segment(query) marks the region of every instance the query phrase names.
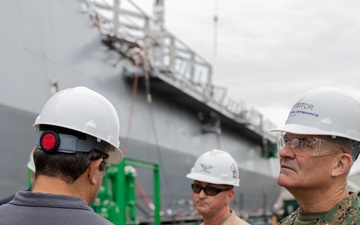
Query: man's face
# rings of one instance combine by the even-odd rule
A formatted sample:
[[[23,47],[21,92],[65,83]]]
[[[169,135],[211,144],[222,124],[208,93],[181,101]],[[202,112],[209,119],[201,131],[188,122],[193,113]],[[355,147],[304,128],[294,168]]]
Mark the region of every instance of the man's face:
[[[288,133],[285,139],[286,145],[285,143],[279,152],[280,158],[280,173],[277,180],[279,185],[291,190],[292,189],[302,188],[304,190],[306,189],[320,187],[326,185],[326,182],[330,181],[332,169],[333,161],[335,158],[336,153],[343,152],[335,146],[325,140],[316,141],[308,141],[312,139],[319,139],[318,137],[303,135],[299,135]]]
[[[213,196],[206,194],[204,189],[203,189],[198,193],[197,193],[193,191],[192,194],[192,199],[195,207],[201,216],[206,217],[212,216],[222,210],[227,209],[229,204],[234,197],[235,193],[233,189],[228,190],[230,189],[225,185],[220,185],[202,182],[198,181],[194,181],[193,185],[201,185],[202,188],[209,186],[224,190],[226,190],[220,192]]]

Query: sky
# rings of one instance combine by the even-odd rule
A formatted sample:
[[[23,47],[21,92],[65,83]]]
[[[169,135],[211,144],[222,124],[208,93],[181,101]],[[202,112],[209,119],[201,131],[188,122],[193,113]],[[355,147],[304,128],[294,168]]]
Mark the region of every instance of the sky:
[[[244,101],[248,108],[254,108],[277,125],[284,124],[291,107],[303,94],[312,89],[325,86],[336,87],[344,90],[360,100],[360,33],[360,0],[271,0],[164,0],[165,10],[165,27],[214,66],[213,82],[215,86],[226,87],[228,91],[228,97],[237,101]],[[153,0],[132,0],[145,11],[151,15]],[[215,27],[214,16],[219,17]]]

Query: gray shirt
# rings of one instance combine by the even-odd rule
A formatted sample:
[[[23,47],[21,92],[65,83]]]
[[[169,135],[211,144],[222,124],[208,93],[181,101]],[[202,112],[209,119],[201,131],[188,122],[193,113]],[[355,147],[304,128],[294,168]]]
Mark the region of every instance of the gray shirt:
[[[0,225],[4,224],[21,225],[26,224],[30,225],[34,224],[39,225],[46,225],[50,224],[55,225],[67,225],[74,224],[79,225],[83,224],[90,225],[94,224],[99,225],[104,224],[109,225],[113,224],[94,212],[92,208],[87,205],[85,201],[80,198],[70,196],[62,195],[49,194],[30,192],[32,191],[18,191],[15,196],[14,199],[7,204],[0,206]]]

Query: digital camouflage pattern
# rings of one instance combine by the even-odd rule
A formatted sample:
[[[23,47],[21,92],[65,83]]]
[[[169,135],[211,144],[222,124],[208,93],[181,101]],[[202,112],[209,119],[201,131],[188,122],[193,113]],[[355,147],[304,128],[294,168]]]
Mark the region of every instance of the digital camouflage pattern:
[[[342,200],[341,202],[332,209],[323,217],[319,218],[315,221],[307,224],[309,225],[356,225],[360,224],[360,209],[358,205],[358,201],[356,193],[350,192],[350,195]],[[290,215],[284,218],[284,219],[277,223],[277,225],[294,225],[294,222],[298,214],[299,208]]]

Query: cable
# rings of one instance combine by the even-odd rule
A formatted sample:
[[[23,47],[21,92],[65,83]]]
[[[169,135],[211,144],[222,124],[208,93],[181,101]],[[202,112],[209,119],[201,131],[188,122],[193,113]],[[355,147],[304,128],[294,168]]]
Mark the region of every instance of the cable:
[[[125,139],[125,143],[124,145],[123,152],[124,156],[126,155],[126,151],[128,146],[128,141],[132,125],[132,120],[134,108],[138,87],[138,78],[139,64],[139,60],[136,60],[136,72],[134,76],[133,87],[132,93],[131,104],[129,114],[128,124],[127,131]]]
[[[160,165],[164,165],[163,159],[159,149],[159,144],[157,132],[153,113],[152,104],[152,98],[150,85],[149,72],[149,66],[146,64],[149,62],[145,62],[144,65],[145,87],[146,85],[146,94],[148,102],[149,113],[152,126],[153,133],[155,141],[155,145],[156,151]],[[167,188],[169,195],[169,196],[173,196],[171,189],[170,187],[169,189],[169,181],[164,169],[162,169],[162,174],[164,178],[165,187]],[[147,59],[145,56],[145,60]]]

